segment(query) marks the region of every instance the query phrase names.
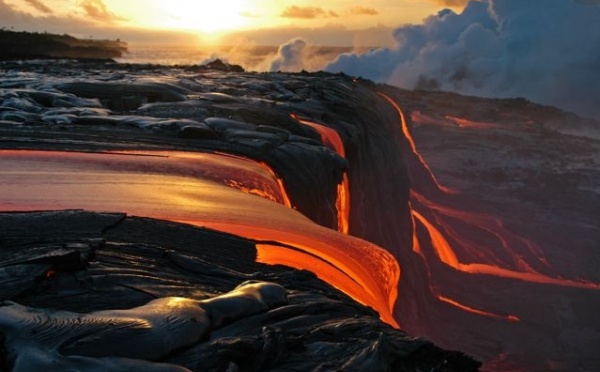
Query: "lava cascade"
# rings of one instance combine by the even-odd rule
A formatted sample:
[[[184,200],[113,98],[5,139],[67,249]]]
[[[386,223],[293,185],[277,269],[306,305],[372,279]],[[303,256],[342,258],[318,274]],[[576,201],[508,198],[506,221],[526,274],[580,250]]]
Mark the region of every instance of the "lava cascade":
[[[531,310],[523,306],[513,306],[509,303],[485,303],[480,293],[491,291],[488,297],[493,297],[494,289],[505,285],[518,286],[514,291],[531,291],[534,286],[554,286],[552,293],[568,293],[600,290],[600,284],[583,279],[562,277],[551,264],[544,253],[544,249],[531,239],[511,231],[502,218],[472,209],[468,196],[440,184],[422,155],[418,151],[403,112],[397,102],[388,95],[380,93],[381,97],[397,112],[400,130],[403,136],[403,155],[408,162],[409,173],[411,177],[410,208],[412,216],[413,234],[412,250],[426,269],[421,276],[433,301],[423,306],[440,309],[438,314],[458,322],[474,318],[465,318],[460,312],[476,317],[488,319],[470,323],[491,325],[495,322],[504,322],[506,326],[490,325],[488,331],[512,329],[503,336],[490,335],[490,339],[504,337],[512,332],[516,335],[529,329],[527,324],[518,330],[518,324],[525,321],[522,316],[531,317]],[[491,369],[518,369],[523,366],[518,353],[513,354],[501,352],[494,356],[487,351],[484,343],[470,345],[447,334],[434,336],[426,333],[436,331],[431,328],[424,334],[451,347],[456,347],[475,354],[489,363]],[[456,126],[463,130],[488,129],[496,125],[448,116],[443,124]],[[413,121],[422,124],[441,121],[416,112],[411,115]],[[554,365],[550,355],[547,360],[538,362],[547,366]],[[519,336],[513,340],[507,337],[505,343],[518,343]],[[455,309],[452,315],[446,315],[448,305]],[[510,308],[517,308],[528,313],[512,312]],[[459,288],[479,294],[460,293]],[[533,350],[537,348],[518,346]],[[460,287],[450,287],[459,283]]]
[[[315,270],[316,274],[360,302],[377,310],[383,320],[392,325],[398,326],[392,314],[396,299],[400,270],[397,261],[386,251],[366,241],[317,225],[293,209],[280,180],[268,165],[237,156],[205,153],[197,154],[181,152],[143,151],[112,153],[92,153],[2,150],[3,175],[6,182],[0,204],[3,210],[25,211],[30,210],[81,208],[93,210],[117,210],[136,215],[192,224],[238,235],[257,241],[258,261],[269,264],[284,264],[300,269]]]

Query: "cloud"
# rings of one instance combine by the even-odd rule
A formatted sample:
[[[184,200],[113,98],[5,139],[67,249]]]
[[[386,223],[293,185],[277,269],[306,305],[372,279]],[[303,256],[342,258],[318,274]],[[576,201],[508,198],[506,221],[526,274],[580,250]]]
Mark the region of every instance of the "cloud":
[[[17,31],[27,30],[33,32],[48,32],[61,34],[67,33],[76,37],[86,38],[90,37],[99,38],[115,39],[119,38],[131,43],[149,43],[157,44],[170,43],[182,45],[198,38],[197,34],[184,32],[131,29],[104,24],[85,18],[80,14],[74,14],[62,16],[51,14],[40,16],[35,16],[10,5],[4,0],[0,0],[0,28],[13,29]]]
[[[395,46],[377,49],[365,54],[343,54],[327,66],[325,70],[359,76],[409,89],[419,88],[438,89],[466,94],[493,97],[524,97],[537,103],[548,104],[589,116],[600,118],[600,37],[600,8],[595,0],[533,0],[523,1],[503,0],[471,1],[459,15],[447,9],[425,19],[422,25],[402,26],[394,31]]]
[[[330,10],[329,11],[319,7],[313,7],[309,6],[305,7],[293,6],[285,8],[283,12],[281,13],[281,17],[288,18],[311,19],[318,18],[334,18],[339,16],[338,14]]]
[[[354,15],[378,15],[379,13],[376,9],[359,6],[355,6],[357,7],[354,7],[349,10],[349,14]]]
[[[53,10],[43,3],[42,1],[38,0],[25,0],[26,2],[39,11],[46,14],[52,14]]]
[[[103,1],[104,0],[83,0],[78,3],[80,8],[84,11],[87,16],[95,20],[107,22],[112,22],[121,20],[125,20],[123,18],[111,12]]]
[[[292,72],[304,69],[304,60],[306,56],[306,47],[308,46],[308,42],[301,38],[297,38],[289,41],[279,47],[277,55],[270,64],[270,71],[279,71]]]

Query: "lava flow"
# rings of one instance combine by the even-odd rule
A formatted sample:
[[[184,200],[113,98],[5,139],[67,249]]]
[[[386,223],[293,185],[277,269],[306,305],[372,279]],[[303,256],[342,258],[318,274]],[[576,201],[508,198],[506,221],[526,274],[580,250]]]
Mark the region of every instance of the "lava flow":
[[[146,151],[131,153],[88,153],[14,150],[2,150],[0,154],[0,172],[3,182],[3,191],[0,198],[1,210],[22,211],[57,209],[85,209],[99,211],[119,211],[134,215],[188,223],[242,236],[257,241],[259,262],[271,264],[282,264],[312,271],[356,300],[377,310],[384,321],[398,327],[392,313],[396,299],[400,270],[398,263],[389,253],[373,244],[318,225],[286,205],[285,189],[267,166],[245,158],[204,153]],[[267,199],[254,195],[268,195]]]
[[[439,183],[429,166],[419,152],[417,151],[415,142],[411,134],[403,112],[399,106],[392,98],[385,94],[379,92],[379,95],[383,98],[395,108],[399,116],[400,120],[400,125],[402,133],[410,146],[412,154],[417,160],[419,166],[424,169],[435,185],[438,189],[446,193],[454,193],[454,191],[449,188],[444,186]]]
[[[349,229],[350,203],[350,196],[349,181],[347,172],[344,172],[343,179],[337,188],[337,196],[336,205],[338,225],[338,231],[348,235]],[[323,144],[343,158],[346,158],[343,142],[337,131],[324,125],[320,124],[301,118],[297,114],[292,114],[291,117],[301,123],[314,129],[321,137]]]
[[[439,183],[427,163],[417,150],[415,142],[411,135],[403,113],[398,104],[390,96],[380,93],[383,98],[392,105],[399,115],[401,129],[411,151],[404,154],[408,160],[414,159],[417,164],[417,170],[427,172],[436,192],[429,197],[424,196],[432,191],[428,184],[412,184],[411,197],[411,211],[414,226],[413,249],[424,261],[431,277],[434,264],[432,260],[436,260],[458,271],[470,274],[491,276],[508,279],[541,284],[598,290],[599,284],[581,280],[566,279],[552,274],[552,267],[544,255],[543,249],[533,242],[512,232],[505,227],[501,219],[487,214],[461,210],[450,205],[461,205],[461,201],[467,197],[453,191]],[[515,315],[501,315],[462,304],[455,300],[439,294],[438,289],[430,286],[430,291],[438,300],[470,313],[513,322],[518,321],[519,317]],[[453,117],[449,118],[460,126],[471,127],[488,126]],[[433,201],[440,191],[443,196],[443,202]],[[417,234],[417,227],[423,228],[426,234]],[[418,114],[412,119],[421,119],[422,115]]]

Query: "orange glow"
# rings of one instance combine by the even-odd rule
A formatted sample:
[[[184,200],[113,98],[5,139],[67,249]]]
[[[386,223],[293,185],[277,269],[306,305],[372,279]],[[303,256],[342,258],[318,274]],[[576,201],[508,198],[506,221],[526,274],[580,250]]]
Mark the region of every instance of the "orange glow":
[[[444,302],[468,312],[478,315],[509,321],[516,322],[520,321],[519,317],[512,315],[501,315],[481,310],[475,309],[471,307],[467,306],[456,301],[440,295],[436,297],[443,302]]]
[[[320,275],[341,281],[329,283],[348,292],[354,299],[375,309],[384,321],[396,326],[392,313],[398,295],[397,288],[400,277],[400,265],[390,253],[373,244],[318,225],[296,211],[281,204],[246,194],[229,186],[225,180],[269,186],[269,194],[278,195],[280,188],[264,166],[234,157],[228,157],[212,154],[188,154],[152,152],[137,154],[78,153],[39,151],[0,151],[0,177],[3,181],[0,203],[3,210],[17,211],[59,209],[83,209],[99,211],[118,211],[133,215],[187,223],[233,234],[261,242],[276,242],[293,247],[304,257],[316,257],[330,268]],[[279,256],[262,254],[263,262],[280,259],[295,262],[293,267],[315,271],[315,262],[297,256],[286,258]]]
[[[474,281],[486,279],[480,275],[539,284],[595,290],[600,290],[600,284],[578,279],[565,279],[558,275],[545,257],[544,249],[534,242],[511,231],[505,227],[502,219],[490,214],[469,211],[459,208],[468,200],[466,196],[439,185],[429,166],[418,152],[400,107],[388,96],[381,94],[397,111],[400,117],[402,132],[411,149],[413,156],[407,155],[408,169],[413,180],[417,180],[411,187],[409,206],[412,218],[413,236],[413,252],[422,259],[429,280],[428,285],[430,294],[442,303],[450,305],[467,313],[488,318],[512,322],[520,322],[519,316],[502,311],[498,313],[468,306],[454,299],[440,294],[438,287],[445,278],[443,273],[440,278],[436,269],[436,259],[443,264],[459,272],[473,275]],[[449,116],[442,119],[430,117],[416,111],[410,115],[415,123],[426,125],[455,126],[467,129],[481,129],[499,126],[496,124],[475,122],[465,119]],[[434,186],[444,194],[430,192],[436,190],[427,182],[419,182],[419,172],[425,170],[431,177]],[[480,288],[481,284],[473,283],[463,283],[466,289],[470,284]],[[420,239],[422,233],[427,235]],[[442,200],[436,200],[442,196]]]
[[[472,274],[489,275],[543,284],[547,284],[590,289],[600,289],[600,284],[584,281],[579,281],[552,277],[543,274],[536,270],[519,254],[515,252],[516,246],[522,246],[525,253],[532,255],[542,266],[551,267],[544,256],[542,249],[532,242],[514,234],[504,228],[501,220],[492,216],[458,210],[443,206],[426,198],[413,189],[411,193],[411,200],[433,215],[444,215],[468,224],[473,232],[479,231],[493,236],[500,244],[502,251],[493,251],[471,243],[467,237],[455,232],[448,223],[443,223],[442,219],[436,219],[437,227],[424,216],[421,210],[412,209],[412,215],[428,232],[432,246],[441,262],[457,270]],[[378,93],[394,107],[400,116],[402,132],[410,145],[412,152],[419,163],[430,174],[438,189],[448,194],[454,193],[437,182],[432,172],[421,155],[417,151],[415,143],[410,133],[402,111],[398,104],[392,98],[382,93]],[[446,237],[440,229],[461,244],[461,248],[468,252],[471,257],[477,257],[500,263],[502,262],[497,255],[501,253],[513,261],[514,269],[488,263],[462,263]],[[483,123],[476,123],[463,119],[449,117],[460,125],[478,125]],[[422,255],[422,244],[413,243],[413,250]],[[438,120],[428,118],[418,112],[417,117],[432,122]]]
[[[413,234],[412,245],[412,247],[413,251],[425,259],[423,252],[421,248],[416,229],[416,223],[415,219],[414,210],[410,201],[408,203],[409,209],[411,212],[411,226]]]
[[[448,193],[455,193],[455,191],[451,189],[440,184],[433,173],[429,166],[424,159],[417,150],[415,142],[411,134],[403,112],[400,107],[392,98],[387,95],[383,93],[379,92],[378,94],[394,107],[398,114],[400,118],[401,124],[401,129],[404,136],[408,142],[411,148],[413,154],[417,159],[420,165],[428,172],[437,188],[442,191]]]
[[[147,27],[160,27],[164,28],[196,30],[207,33],[212,33],[218,31],[237,29],[248,24],[248,18],[242,16],[242,12],[247,10],[243,0],[223,0],[212,2],[208,6],[205,2],[194,0],[152,0],[152,1],[162,17],[156,17],[153,24],[147,24],[148,20],[143,17],[135,16],[137,22],[141,25]]]
[[[283,205],[284,205],[289,208],[293,208],[290,200],[287,194],[287,192],[284,186],[283,181],[280,177],[278,177],[274,171],[269,165],[264,162],[257,162],[257,164],[259,164],[265,168],[273,177],[276,181],[279,188],[280,195],[283,200]]]
[[[411,119],[414,123],[426,125],[430,124],[439,125],[447,125],[446,121],[428,116],[419,111],[414,111],[412,112],[411,113]]]
[[[177,159],[178,164],[183,167],[194,163],[196,167],[201,166],[205,172],[204,177],[208,176],[214,181],[221,182],[231,187],[249,194],[253,194],[284,205],[291,208],[291,203],[281,180],[269,165],[263,162],[258,162],[246,157],[221,152],[203,153],[194,153],[178,151],[136,150],[124,150],[120,151],[108,151],[107,154],[142,156],[150,156]],[[238,172],[234,172],[232,167],[236,167]],[[234,174],[236,177],[227,177]],[[262,178],[256,176],[261,174]]]
[[[457,257],[447,241],[438,229],[437,229],[419,213],[413,209],[412,214],[427,230],[432,241],[433,248],[434,248],[441,261],[447,265],[460,270],[461,266],[458,261]]]
[[[460,118],[451,116],[445,116],[445,120],[428,116],[424,114],[419,111],[415,111],[411,113],[411,120],[416,123],[426,125],[434,125],[447,126],[451,125],[458,126],[459,128],[482,129],[496,128],[500,127],[498,124],[472,121],[464,118]]]
[[[257,244],[257,262],[268,264],[275,263],[292,267],[298,269],[304,269],[308,266],[321,279],[347,294],[361,304],[373,307],[373,299],[368,297],[368,291],[351,277],[337,266],[324,260],[319,257],[308,254],[302,250],[297,250],[275,245],[265,244]],[[391,312],[380,313],[381,318],[387,323],[399,329],[399,327]]]
[[[348,235],[349,229],[350,203],[350,190],[347,172],[344,172],[343,181],[338,185],[336,205],[338,224],[338,231]],[[297,121],[314,129],[321,137],[323,144],[343,158],[345,158],[345,148],[341,139],[337,131],[324,125],[300,118],[297,114],[291,114],[290,116]]]
[[[345,158],[345,149],[342,141],[337,131],[324,125],[320,124],[301,118],[295,114],[291,114],[290,116],[301,123],[310,127],[317,131],[321,137],[322,141],[325,145],[327,147],[334,151],[342,157]]]
[[[446,118],[452,121],[461,128],[468,128],[481,129],[495,127],[499,127],[499,125],[492,123],[487,123],[471,121],[467,119],[449,116],[446,116]]]
[[[317,257],[321,261],[335,267],[343,275],[341,278],[352,277],[352,285],[348,286],[346,279],[329,283],[341,289],[350,296],[359,302],[369,306],[378,311],[382,319],[392,325],[397,326],[392,315],[398,294],[396,289],[400,279],[400,268],[396,260],[387,252],[369,242],[349,236],[339,234],[331,230],[320,227],[310,234],[304,233],[300,225],[297,229],[283,230],[273,227],[232,223],[204,222],[199,225],[197,221],[179,220],[177,221],[207,227],[218,230],[249,238],[267,245],[269,241],[275,241],[294,247],[298,253],[284,259],[290,261],[289,266],[299,269],[305,269],[313,272],[319,276],[325,274],[313,268],[310,257]],[[280,264],[279,259],[286,254],[270,253],[261,255],[261,262],[269,264]],[[341,274],[331,275],[330,267],[326,272],[327,277],[337,277]]]
[[[464,236],[454,231],[448,224],[444,224],[447,235],[455,241],[460,243],[462,250],[477,258],[484,260],[495,261],[500,264],[511,264],[524,271],[533,271],[530,264],[525,261],[524,256],[536,261],[539,267],[552,268],[544,256],[543,249],[533,242],[515,234],[505,228],[502,220],[494,216],[481,213],[475,213],[449,208],[433,202],[413,190],[410,197],[420,205],[429,210],[440,221],[444,218],[459,220],[474,230],[488,235],[498,242],[502,251],[495,250],[490,247],[482,249],[481,245],[471,241]],[[518,249],[522,254],[514,254]],[[505,258],[500,258],[501,253]]]
[[[336,205],[338,225],[338,231],[344,234],[349,234],[349,225],[350,203],[350,197],[349,182],[347,173],[344,173],[343,178],[343,182],[337,186],[337,194]]]
[[[543,284],[547,284],[581,288],[596,289],[600,289],[600,285],[595,283],[557,278],[552,278],[537,272],[532,269],[528,272],[523,272],[504,268],[492,265],[481,263],[464,264],[459,262],[451,246],[441,232],[431,223],[419,213],[413,209],[413,215],[426,229],[430,237],[432,246],[440,259],[443,263],[457,270],[472,274],[476,274],[489,275],[519,280]]]

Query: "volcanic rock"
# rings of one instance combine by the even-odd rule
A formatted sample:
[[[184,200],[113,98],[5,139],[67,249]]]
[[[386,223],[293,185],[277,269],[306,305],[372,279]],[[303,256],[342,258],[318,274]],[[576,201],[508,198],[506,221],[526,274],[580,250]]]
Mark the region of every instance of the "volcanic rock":
[[[87,370],[117,369],[225,371],[234,368],[247,371],[300,369],[305,370],[395,370],[402,369],[459,371],[476,370],[479,364],[459,353],[443,351],[424,340],[413,338],[382,323],[371,309],[359,305],[309,273],[258,264],[253,261],[254,243],[245,239],[208,230],[161,221],[79,211],[0,214],[0,282],[7,284],[1,287],[0,330],[3,334],[2,369],[16,371],[36,369],[57,370],[72,368]]]

